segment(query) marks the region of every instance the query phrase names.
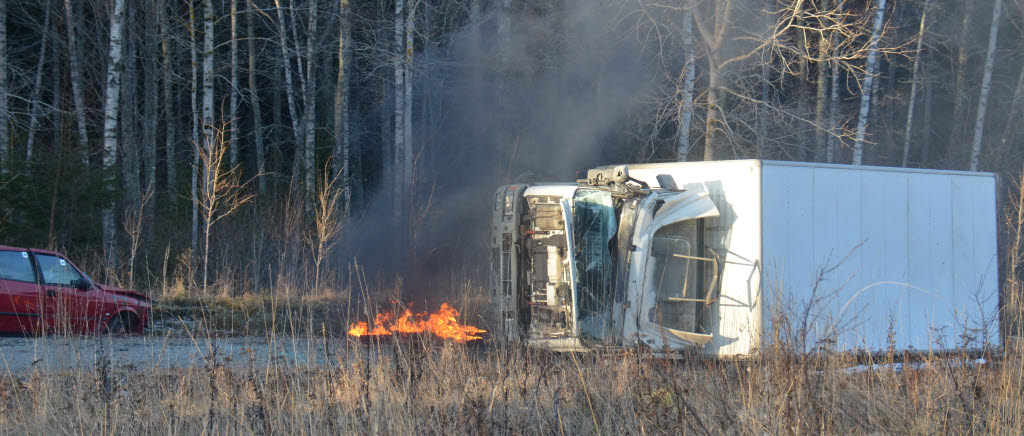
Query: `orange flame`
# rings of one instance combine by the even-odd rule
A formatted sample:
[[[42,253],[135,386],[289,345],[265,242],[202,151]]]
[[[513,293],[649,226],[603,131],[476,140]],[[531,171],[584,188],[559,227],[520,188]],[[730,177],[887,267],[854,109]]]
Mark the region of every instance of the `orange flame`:
[[[429,332],[440,338],[460,342],[481,339],[486,330],[481,329],[471,326],[459,324],[457,320],[459,312],[444,302],[436,313],[421,313],[415,314],[410,310],[406,309],[398,319],[392,322],[393,316],[389,313],[380,313],[375,318],[372,330],[367,322],[358,322],[350,325],[349,335],[358,337],[365,336],[388,336],[394,333],[411,334]]]

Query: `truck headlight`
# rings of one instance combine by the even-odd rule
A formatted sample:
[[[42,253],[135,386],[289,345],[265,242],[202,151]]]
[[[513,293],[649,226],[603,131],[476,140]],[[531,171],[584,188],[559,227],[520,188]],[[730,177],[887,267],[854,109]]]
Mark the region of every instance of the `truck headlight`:
[[[504,212],[505,216],[511,216],[513,212],[515,198],[515,194],[516,186],[512,185],[506,191],[504,198]]]

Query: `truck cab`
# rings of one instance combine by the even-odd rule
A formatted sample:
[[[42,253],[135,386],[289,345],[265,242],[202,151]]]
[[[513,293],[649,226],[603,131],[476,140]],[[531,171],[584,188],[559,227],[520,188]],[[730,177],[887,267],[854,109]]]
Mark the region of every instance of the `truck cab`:
[[[626,165],[589,170],[586,178],[571,184],[520,184],[501,186],[495,194],[492,221],[492,287],[499,317],[497,337],[557,351],[588,350],[603,347],[641,344],[655,350],[677,350],[704,345],[712,339],[707,323],[707,310],[716,299],[720,258],[704,241],[704,219],[720,214],[706,191],[697,186],[679,190],[668,175],[660,179],[658,188],[630,177]]]

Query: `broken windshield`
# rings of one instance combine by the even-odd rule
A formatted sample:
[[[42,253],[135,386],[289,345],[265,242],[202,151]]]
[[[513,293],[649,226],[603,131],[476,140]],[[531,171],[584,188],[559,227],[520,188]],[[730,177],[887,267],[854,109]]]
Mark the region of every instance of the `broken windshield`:
[[[611,327],[612,273],[614,266],[612,255],[613,240],[617,231],[617,221],[611,192],[602,190],[581,188],[575,192],[573,207],[573,235],[576,248],[575,259],[578,274],[577,281],[579,325],[580,332],[596,338],[604,338]]]

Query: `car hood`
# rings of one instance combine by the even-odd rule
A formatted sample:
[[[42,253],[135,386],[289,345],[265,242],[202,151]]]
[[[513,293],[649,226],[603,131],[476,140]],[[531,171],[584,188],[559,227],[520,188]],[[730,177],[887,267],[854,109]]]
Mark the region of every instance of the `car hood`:
[[[151,300],[148,295],[135,291],[126,289],[111,285],[101,284],[94,284],[99,288],[104,291],[109,292],[120,295],[129,296],[147,302]]]

